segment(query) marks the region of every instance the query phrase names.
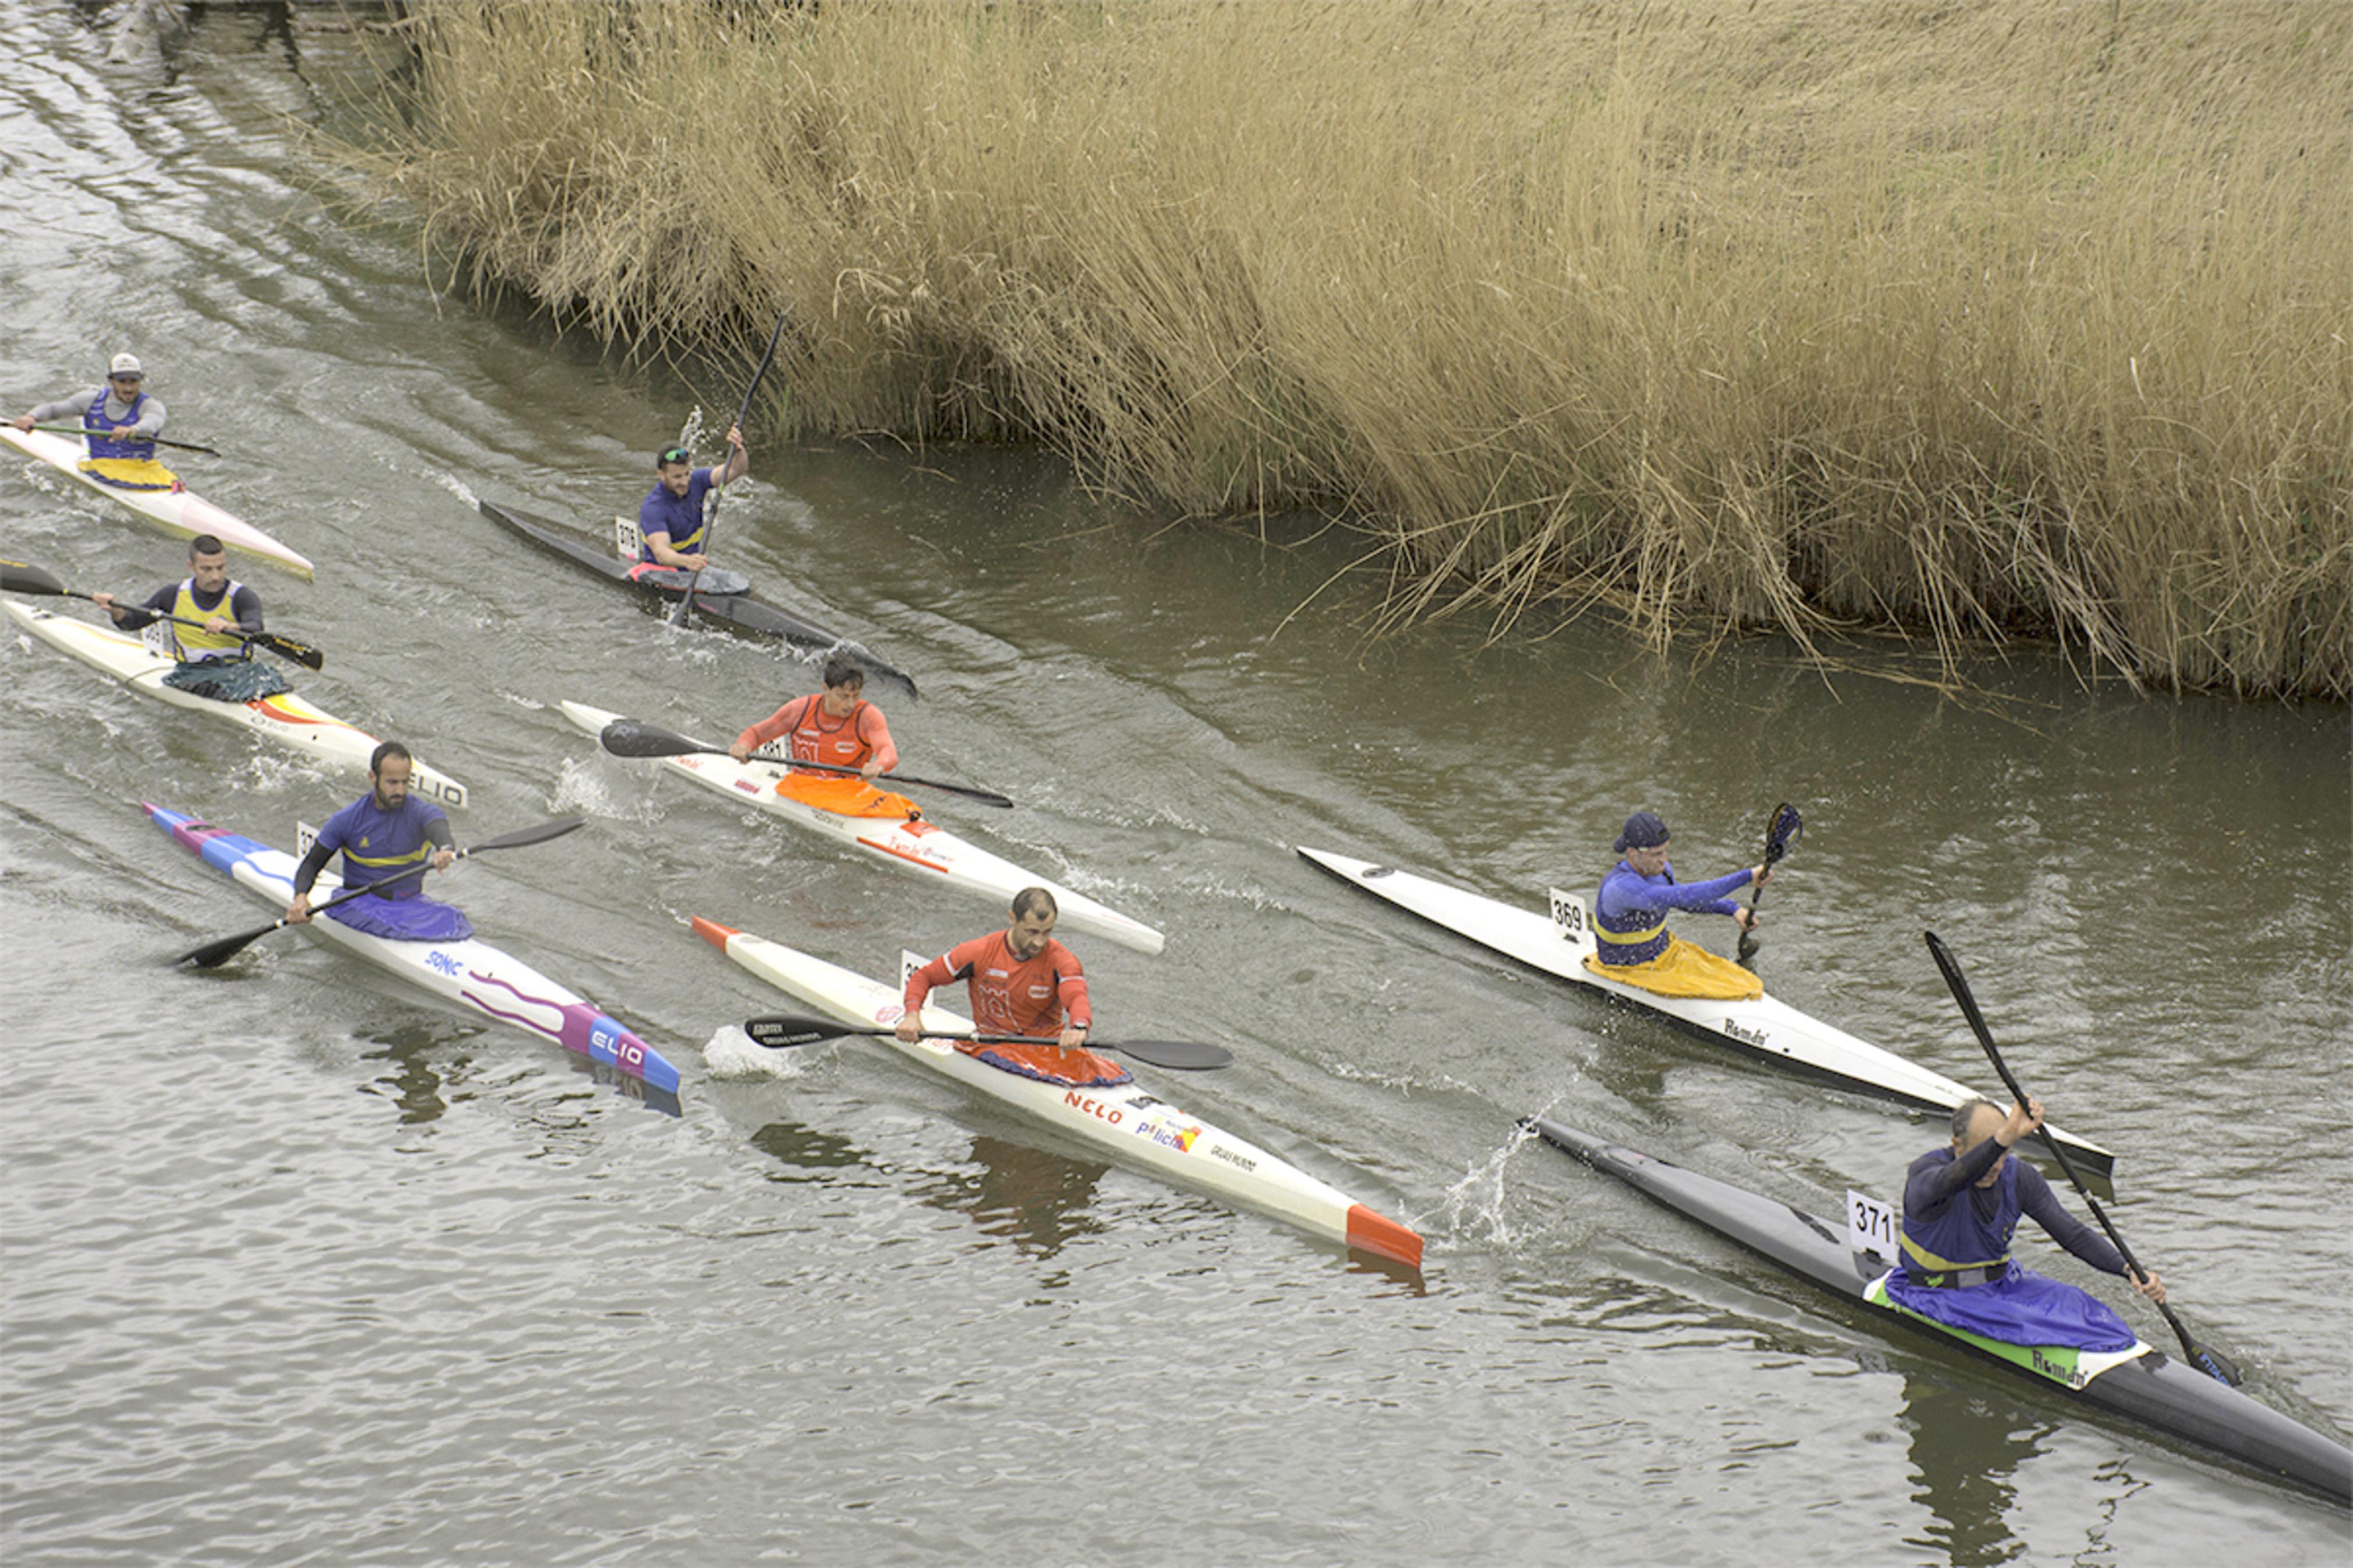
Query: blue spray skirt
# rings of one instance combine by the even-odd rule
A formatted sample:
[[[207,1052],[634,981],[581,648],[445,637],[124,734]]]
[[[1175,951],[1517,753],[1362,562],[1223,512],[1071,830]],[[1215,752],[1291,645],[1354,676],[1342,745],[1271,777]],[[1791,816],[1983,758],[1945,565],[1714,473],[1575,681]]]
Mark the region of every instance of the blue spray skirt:
[[[360,931],[394,940],[426,942],[456,942],[471,938],[474,930],[467,917],[458,908],[421,896],[395,900],[366,893],[325,911],[327,917]]]
[[[1937,1323],[2010,1344],[2044,1347],[2058,1346],[2099,1352],[2127,1352],[2137,1338],[2118,1314],[2103,1302],[2074,1287],[2022,1268],[2012,1261],[2005,1277],[1989,1284],[1952,1289],[1934,1289],[1913,1284],[1903,1269],[1896,1269],[1884,1279],[1885,1297],[1896,1306]]]

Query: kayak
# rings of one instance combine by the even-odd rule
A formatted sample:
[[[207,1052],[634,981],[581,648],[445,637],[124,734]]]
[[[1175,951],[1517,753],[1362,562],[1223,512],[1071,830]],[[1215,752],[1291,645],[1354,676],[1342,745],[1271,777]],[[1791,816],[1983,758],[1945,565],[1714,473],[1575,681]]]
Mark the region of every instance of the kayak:
[[[164,684],[164,677],[175,668],[174,660],[155,654],[138,637],[6,601],[0,607],[24,631],[143,695],[235,725],[346,771],[364,774],[378,739],[289,692],[242,702],[214,700]],[[447,808],[463,808],[469,800],[466,786],[418,761],[412,773],[412,789]]]
[[[392,940],[354,930],[329,915],[310,921],[309,929],[352,953],[468,1011],[545,1038],[655,1089],[675,1094],[681,1086],[679,1069],[624,1026],[520,961],[478,939],[447,942]],[[159,830],[278,911],[292,901],[297,858],[189,815],[150,805],[143,807]],[[312,895],[321,902],[342,886],[331,870],[319,876]]]
[[[878,1040],[913,1063],[1034,1117],[1047,1125],[1137,1168],[1291,1223],[1314,1235],[1419,1269],[1424,1244],[1420,1236],[1272,1154],[1170,1105],[1135,1083],[1071,1089],[1001,1068],[930,1037],[911,1046],[887,1037]],[[733,961],[781,990],[847,1023],[862,1026],[894,1024],[902,1013],[900,991],[775,942],[695,917],[692,928]],[[926,1018],[949,1030],[969,1031],[972,1026],[934,1004],[925,1006]]]
[[[171,534],[191,539],[206,532],[219,538],[227,548],[258,558],[308,580],[313,577],[313,563],[254,526],[186,489],[141,490],[104,483],[79,468],[88,451],[80,439],[44,431],[25,432],[0,424],[0,439],[145,518]]]
[[[1659,1160],[1545,1118],[1530,1123],[1546,1142],[1840,1296],[1862,1303],[1877,1318],[1896,1320],[2061,1391],[2066,1397],[2138,1428],[2164,1433],[2344,1506],[2353,1506],[2353,1451],[2145,1342],[2114,1353],[2012,1346],[1954,1331],[1889,1304],[1878,1286],[1892,1266],[1873,1253],[1850,1248],[1846,1226]]]
[[[1594,973],[1583,962],[1599,945],[1581,898],[1554,890],[1549,916],[1517,908],[1406,871],[1326,851],[1300,847],[1297,853],[1341,879],[1508,957],[1672,1024],[1739,1055],[1837,1087],[1947,1113],[1976,1094],[1964,1085],[1810,1016],[1770,995],[1731,1001],[1671,997]],[[2048,1125],[2036,1138],[2059,1142],[2080,1166],[2111,1175],[2116,1159],[2111,1151]]]
[[[917,694],[913,679],[840,635],[751,594],[749,580],[738,573],[706,568],[695,590],[694,612],[742,633],[779,638],[803,647],[826,650],[839,648],[858,661],[872,679],[890,682],[913,696]],[[522,510],[484,500],[478,502],[481,513],[527,539],[636,592],[649,609],[667,616],[684,594],[691,574],[645,563],[607,546],[599,536]],[[628,519],[617,519],[618,525],[634,528]]]
[[[1040,886],[1054,895],[1061,928],[1082,931],[1146,953],[1159,953],[1165,945],[1164,934],[1090,898],[970,844],[927,819],[853,816],[778,793],[790,770],[786,764],[758,759],[740,763],[726,755],[705,753],[660,758],[660,766],[720,795],[823,834],[862,854],[987,900],[1001,912],[1021,889]],[[596,736],[621,715],[565,700],[561,710],[580,729]]]

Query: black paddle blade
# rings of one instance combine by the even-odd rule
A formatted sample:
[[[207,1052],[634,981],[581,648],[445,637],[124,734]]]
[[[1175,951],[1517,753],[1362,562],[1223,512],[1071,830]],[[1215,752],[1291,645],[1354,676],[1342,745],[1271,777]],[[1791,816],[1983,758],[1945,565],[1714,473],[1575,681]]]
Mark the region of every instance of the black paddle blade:
[[[1217,1070],[1230,1067],[1234,1059],[1231,1052],[1223,1047],[1203,1042],[1183,1041],[1138,1041],[1116,1043],[1089,1041],[1090,1048],[1124,1054],[1143,1062],[1169,1070],[1196,1071]]]
[[[58,596],[71,596],[69,592],[51,573],[28,563],[9,560],[0,560],[0,590]]]
[[[2239,1387],[2244,1379],[2233,1363],[2209,1345],[2194,1345],[2191,1358],[2200,1370],[2229,1386]]]
[[[666,729],[630,719],[619,719],[609,722],[598,735],[603,748],[614,755],[636,758],[657,758],[708,752],[723,752],[724,748],[715,748]]]
[[[586,821],[585,816],[554,819],[494,837],[469,847],[459,853],[470,856],[489,850],[526,846],[550,840],[568,834],[585,826]]]
[[[180,955],[171,962],[174,967],[185,966],[206,969],[218,967],[251,942],[280,929],[288,922],[282,920],[239,934],[216,940]]]
[[[266,649],[303,668],[315,671],[322,669],[324,661],[323,653],[316,648],[279,634],[265,632],[255,637],[252,640]]]
[[[768,1016],[745,1019],[743,1031],[757,1045],[770,1049],[786,1049],[819,1043],[851,1034],[890,1032],[882,1029],[867,1029],[855,1026],[845,1026],[819,1018],[797,1016]]]

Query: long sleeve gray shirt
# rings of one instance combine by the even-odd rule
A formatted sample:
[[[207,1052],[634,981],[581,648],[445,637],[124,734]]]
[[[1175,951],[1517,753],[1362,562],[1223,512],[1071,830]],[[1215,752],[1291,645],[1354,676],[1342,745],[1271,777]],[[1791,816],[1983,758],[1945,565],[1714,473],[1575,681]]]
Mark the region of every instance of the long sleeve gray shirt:
[[[129,415],[131,403],[117,396],[109,386],[83,391],[66,400],[41,404],[29,412],[37,424],[82,420],[95,399],[105,398],[104,415],[116,420]],[[137,423],[112,432],[110,438],[133,440],[159,436],[168,416],[161,399],[148,394]]]

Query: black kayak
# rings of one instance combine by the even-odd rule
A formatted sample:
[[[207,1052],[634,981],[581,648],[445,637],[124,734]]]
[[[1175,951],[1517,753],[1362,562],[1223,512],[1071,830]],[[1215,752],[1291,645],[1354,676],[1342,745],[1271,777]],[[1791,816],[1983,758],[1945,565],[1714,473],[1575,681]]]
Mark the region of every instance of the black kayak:
[[[800,647],[827,650],[839,648],[864,667],[871,680],[885,681],[913,696],[918,694],[913,679],[853,641],[749,593],[749,580],[738,574],[706,568],[694,592],[694,614],[741,633],[780,639]],[[685,592],[690,574],[663,567],[642,567],[623,558],[601,537],[528,511],[483,500],[478,503],[481,512],[527,539],[634,591],[646,608],[667,616]]]
[[[2010,1354],[1872,1299],[1865,1292],[1889,1268],[1873,1254],[1850,1249],[1846,1226],[1609,1142],[1546,1118],[1528,1123],[1546,1142],[1810,1280],[1874,1312],[1981,1356],[2140,1430],[2161,1432],[2221,1456],[2255,1472],[2353,1509],[2353,1452],[2162,1350],[2144,1346],[2127,1358],[2085,1356],[2081,1365],[2071,1350],[2052,1359],[2009,1346]],[[2039,1372],[2022,1363],[2045,1363]]]

